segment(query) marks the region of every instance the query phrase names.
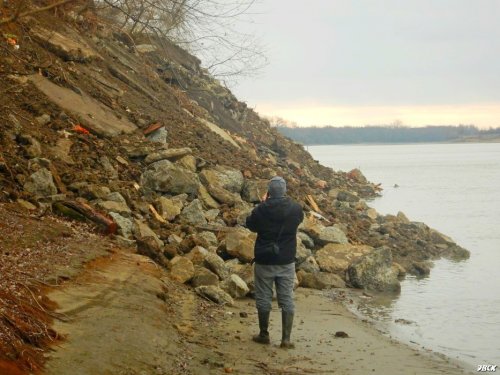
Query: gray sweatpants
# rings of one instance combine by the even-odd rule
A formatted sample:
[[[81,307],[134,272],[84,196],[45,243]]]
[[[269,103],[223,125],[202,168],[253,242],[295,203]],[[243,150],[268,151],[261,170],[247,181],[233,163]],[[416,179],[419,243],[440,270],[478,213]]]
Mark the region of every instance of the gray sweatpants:
[[[261,265],[256,263],[254,270],[256,306],[258,310],[266,312],[271,311],[272,306],[273,286],[274,282],[276,285],[276,290],[279,308],[283,311],[293,313],[294,309],[293,290],[295,274],[295,263],[284,265]]]

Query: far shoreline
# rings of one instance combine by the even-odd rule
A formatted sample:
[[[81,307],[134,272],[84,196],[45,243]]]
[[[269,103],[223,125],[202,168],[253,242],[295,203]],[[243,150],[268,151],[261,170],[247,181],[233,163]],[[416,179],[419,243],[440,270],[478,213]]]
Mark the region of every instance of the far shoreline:
[[[305,147],[316,146],[371,146],[371,145],[375,146],[406,145],[420,145],[457,144],[493,144],[500,143],[500,139],[495,139],[493,140],[482,140],[456,141],[452,141],[420,142],[399,142],[377,143],[373,142],[347,143],[329,143],[325,144],[321,143],[309,144],[304,144],[297,142],[295,142]]]

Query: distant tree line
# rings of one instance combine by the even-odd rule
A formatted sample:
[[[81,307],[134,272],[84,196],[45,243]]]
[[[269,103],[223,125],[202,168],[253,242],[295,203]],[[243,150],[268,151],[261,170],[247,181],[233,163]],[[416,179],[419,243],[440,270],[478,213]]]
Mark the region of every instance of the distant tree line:
[[[487,130],[481,130],[474,125],[444,126],[429,126],[416,128],[398,125],[353,127],[355,126],[335,127],[331,126],[319,127],[315,126],[311,127],[305,127],[291,126],[273,123],[280,133],[300,143],[309,145],[330,144],[382,143],[420,143],[457,141],[469,138],[485,138],[500,137],[500,128],[491,128]]]

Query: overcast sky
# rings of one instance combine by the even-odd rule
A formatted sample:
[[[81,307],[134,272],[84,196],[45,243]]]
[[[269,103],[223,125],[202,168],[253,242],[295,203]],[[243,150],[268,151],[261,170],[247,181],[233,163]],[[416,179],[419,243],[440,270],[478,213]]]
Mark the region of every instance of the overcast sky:
[[[349,125],[388,124],[398,120],[415,127],[430,124],[474,124],[481,127],[500,126],[500,0],[263,0],[252,10],[256,13],[254,27],[266,47],[269,63],[259,77],[241,81],[232,91],[263,115],[278,115],[303,125]]]

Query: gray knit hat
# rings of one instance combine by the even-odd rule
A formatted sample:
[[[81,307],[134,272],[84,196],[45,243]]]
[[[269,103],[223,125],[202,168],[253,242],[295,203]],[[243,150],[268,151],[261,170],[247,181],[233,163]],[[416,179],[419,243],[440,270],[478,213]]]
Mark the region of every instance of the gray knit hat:
[[[268,191],[271,198],[280,198],[284,196],[286,192],[286,182],[282,177],[276,176],[270,180],[268,187]]]

